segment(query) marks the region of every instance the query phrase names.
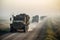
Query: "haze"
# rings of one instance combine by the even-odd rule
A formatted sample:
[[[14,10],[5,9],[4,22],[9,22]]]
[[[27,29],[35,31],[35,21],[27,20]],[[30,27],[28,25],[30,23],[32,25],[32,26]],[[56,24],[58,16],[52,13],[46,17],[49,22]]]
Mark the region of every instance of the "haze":
[[[30,15],[31,17],[37,14],[37,15],[41,15],[39,16],[44,15],[49,16],[60,15],[60,0],[1,0],[1,5],[2,13],[0,13],[1,15],[0,16],[0,20],[3,19],[9,19],[11,15],[15,15],[21,13],[26,13]]]

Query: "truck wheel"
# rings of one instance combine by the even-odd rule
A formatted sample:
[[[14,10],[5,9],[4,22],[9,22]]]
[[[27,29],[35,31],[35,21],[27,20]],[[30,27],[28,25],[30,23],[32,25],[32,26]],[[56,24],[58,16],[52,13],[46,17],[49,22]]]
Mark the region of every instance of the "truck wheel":
[[[24,32],[27,32],[28,31],[28,27],[27,26],[24,28]]]
[[[10,32],[13,32],[13,27],[10,27]]]
[[[24,32],[26,32],[26,29],[24,27]]]
[[[10,32],[16,32],[16,31],[12,26],[10,29]]]
[[[24,32],[26,32],[26,26],[24,29]]]

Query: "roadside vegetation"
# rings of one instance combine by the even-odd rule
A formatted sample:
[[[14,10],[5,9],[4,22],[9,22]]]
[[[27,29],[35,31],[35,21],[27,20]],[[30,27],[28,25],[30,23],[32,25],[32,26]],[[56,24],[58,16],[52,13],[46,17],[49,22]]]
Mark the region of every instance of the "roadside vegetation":
[[[45,40],[57,40],[55,37],[55,33],[53,31],[50,27],[47,27],[46,36]]]
[[[46,35],[45,40],[58,40],[56,37],[56,33],[54,31],[50,18],[47,22],[47,24]]]
[[[55,34],[56,34],[56,38],[59,40],[60,40],[60,26],[57,26]]]
[[[60,25],[55,25],[53,23],[49,24],[49,25],[46,30],[46,36],[44,40],[60,40]]]
[[[7,28],[3,30],[1,28],[0,30],[0,35],[2,35],[9,32],[9,28]]]

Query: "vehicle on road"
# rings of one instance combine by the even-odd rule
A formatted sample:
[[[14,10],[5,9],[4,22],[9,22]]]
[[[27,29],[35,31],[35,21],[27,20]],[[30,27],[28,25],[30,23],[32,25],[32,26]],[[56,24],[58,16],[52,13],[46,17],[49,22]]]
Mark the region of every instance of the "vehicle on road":
[[[13,18],[13,20],[11,24],[10,25],[10,32],[16,32],[22,30],[24,31],[22,32],[27,32],[29,27],[28,28],[29,23],[29,19],[30,19],[29,15],[25,14],[18,14],[20,15],[12,16]],[[11,19],[10,18],[10,20],[11,20]]]
[[[32,17],[33,19],[32,18],[32,23],[37,22],[38,24],[39,20],[39,16],[37,15],[36,15]]]

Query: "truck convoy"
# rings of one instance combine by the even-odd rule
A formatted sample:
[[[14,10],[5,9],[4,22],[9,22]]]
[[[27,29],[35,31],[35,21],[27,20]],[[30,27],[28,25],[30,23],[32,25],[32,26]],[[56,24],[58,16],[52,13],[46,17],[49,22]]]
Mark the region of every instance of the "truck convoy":
[[[27,32],[29,27],[28,28],[29,23],[29,19],[30,19],[29,15],[25,14],[18,14],[20,15],[12,16],[13,18],[13,20],[11,24],[10,25],[10,32],[16,32],[22,30],[24,31],[22,32]],[[11,20],[11,19],[10,18],[10,20]]]

